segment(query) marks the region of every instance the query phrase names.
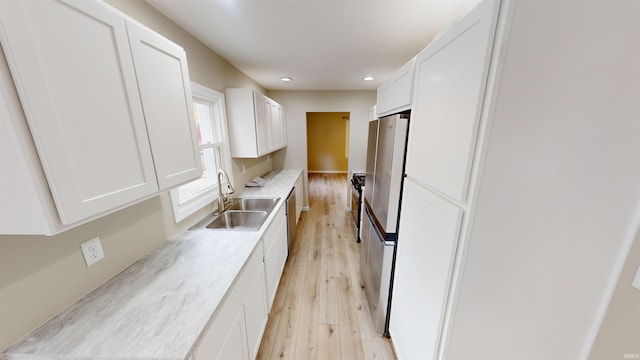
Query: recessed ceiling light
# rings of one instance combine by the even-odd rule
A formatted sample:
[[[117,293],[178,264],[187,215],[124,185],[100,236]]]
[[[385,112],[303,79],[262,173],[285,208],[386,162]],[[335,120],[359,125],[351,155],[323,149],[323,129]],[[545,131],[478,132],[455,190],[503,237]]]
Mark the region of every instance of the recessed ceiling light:
[[[293,80],[292,79],[291,77],[281,77],[280,80],[285,82],[289,82]]]
[[[367,81],[371,81],[375,79],[373,76],[365,76],[364,78],[363,76],[363,80]]]

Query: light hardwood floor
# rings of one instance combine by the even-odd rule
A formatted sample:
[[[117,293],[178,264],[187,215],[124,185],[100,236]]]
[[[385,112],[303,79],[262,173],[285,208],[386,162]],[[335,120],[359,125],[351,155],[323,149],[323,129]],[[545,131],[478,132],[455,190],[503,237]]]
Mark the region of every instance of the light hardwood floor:
[[[350,217],[350,213],[346,211],[348,182],[346,174],[309,174],[309,212],[303,212],[297,226],[296,239],[286,264],[257,357],[257,359],[395,359],[390,341],[375,334],[364,291],[364,286],[360,276],[359,259],[360,244],[355,242],[355,228]]]

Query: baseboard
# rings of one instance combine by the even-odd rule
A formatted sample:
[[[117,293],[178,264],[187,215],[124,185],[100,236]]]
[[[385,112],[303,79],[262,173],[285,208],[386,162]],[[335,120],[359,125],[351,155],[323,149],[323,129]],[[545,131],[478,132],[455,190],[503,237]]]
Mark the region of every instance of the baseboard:
[[[347,174],[348,172],[349,171],[330,170],[309,170],[308,173],[313,174]]]

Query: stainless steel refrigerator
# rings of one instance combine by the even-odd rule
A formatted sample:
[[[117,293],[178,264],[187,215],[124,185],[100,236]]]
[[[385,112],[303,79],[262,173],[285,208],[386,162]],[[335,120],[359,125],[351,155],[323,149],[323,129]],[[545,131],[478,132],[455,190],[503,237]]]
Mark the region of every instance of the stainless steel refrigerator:
[[[366,172],[367,185],[364,192],[364,214],[362,224],[360,264],[369,306],[376,331],[380,334],[388,336],[389,309],[392,291],[391,287],[394,264],[394,257],[403,181],[409,116],[408,111],[371,121],[369,127]]]

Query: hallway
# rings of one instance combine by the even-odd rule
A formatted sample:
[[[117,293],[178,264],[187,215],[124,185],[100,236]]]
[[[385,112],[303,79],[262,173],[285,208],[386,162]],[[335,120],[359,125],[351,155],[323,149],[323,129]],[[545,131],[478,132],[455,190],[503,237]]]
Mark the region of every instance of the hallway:
[[[346,210],[348,181],[345,174],[309,174],[309,212],[303,212],[297,227],[297,237],[286,264],[257,358],[262,359],[395,359],[390,341],[375,334],[369,312],[359,270],[359,245],[355,241],[355,229],[349,214]]]

